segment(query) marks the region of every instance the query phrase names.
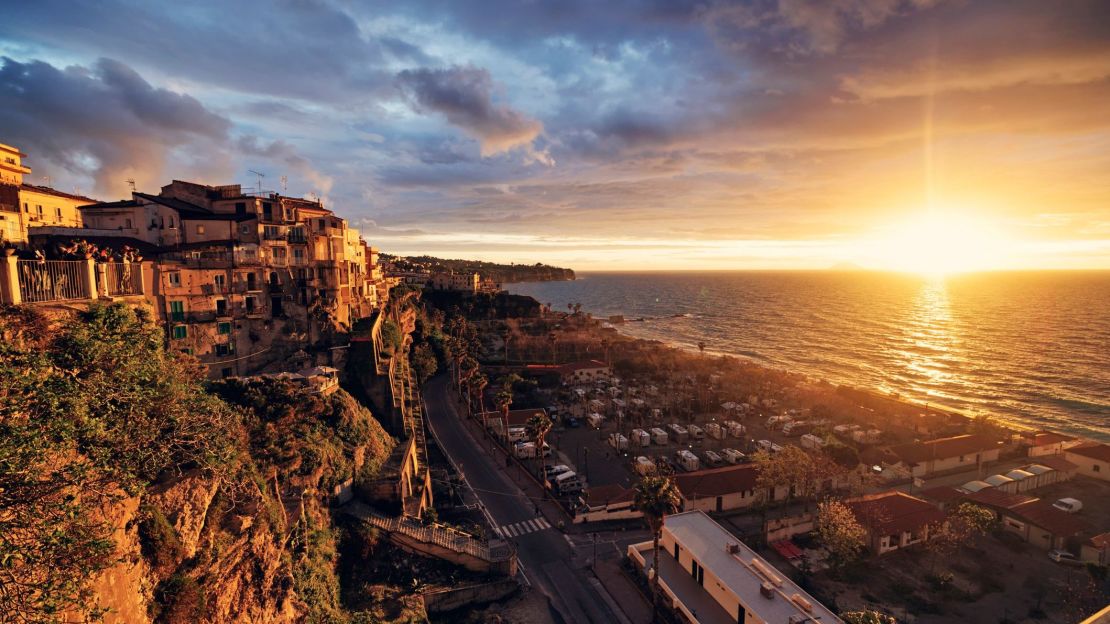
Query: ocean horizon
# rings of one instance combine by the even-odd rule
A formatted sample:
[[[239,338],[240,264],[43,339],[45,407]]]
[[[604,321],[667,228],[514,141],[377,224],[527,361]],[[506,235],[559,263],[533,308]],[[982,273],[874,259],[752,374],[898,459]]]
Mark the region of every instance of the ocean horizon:
[[[693,349],[703,341],[707,352],[731,355],[838,383],[874,389],[974,415],[985,413],[1022,427],[1043,428],[1110,441],[1110,315],[1110,271],[1061,270],[984,272],[932,277],[854,269],[663,271],[584,271],[573,281],[504,284],[509,293],[529,295],[559,311],[576,302],[596,317],[624,316],[625,322],[614,325],[623,334]]]

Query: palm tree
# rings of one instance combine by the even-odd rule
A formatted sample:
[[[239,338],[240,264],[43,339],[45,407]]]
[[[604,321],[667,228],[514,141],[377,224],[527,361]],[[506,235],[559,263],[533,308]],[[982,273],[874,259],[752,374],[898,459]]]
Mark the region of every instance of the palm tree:
[[[498,382],[501,387],[496,394],[496,401],[498,408],[502,411],[503,421],[503,426],[507,429],[501,433],[507,436],[508,418],[509,408],[513,401],[513,386],[523,379],[518,375],[514,373],[498,378]],[[486,426],[485,421],[482,425]]]
[[[471,401],[476,400],[480,414],[485,412],[485,406],[483,398],[484,389],[489,385],[489,379],[484,373],[478,372],[470,379],[471,393]]]
[[[503,333],[504,355],[504,364],[507,366],[509,362],[509,344],[512,335],[511,328],[506,327]]]
[[[551,345],[552,361],[552,365],[557,363],[556,351],[557,339],[558,339],[556,333],[552,332],[549,335],[549,340]]]
[[[671,478],[666,476],[649,475],[643,477],[635,486],[634,502],[635,508],[641,511],[652,533],[653,541],[653,566],[652,593],[653,621],[658,621],[658,597],[660,592],[659,557],[659,544],[665,516],[677,512],[680,506],[680,492]]]
[[[552,426],[551,419],[541,412],[534,415],[527,421],[526,426],[536,446],[536,451],[539,462],[540,470],[539,475],[542,477],[544,473],[543,470],[545,463],[543,452],[544,439]]]

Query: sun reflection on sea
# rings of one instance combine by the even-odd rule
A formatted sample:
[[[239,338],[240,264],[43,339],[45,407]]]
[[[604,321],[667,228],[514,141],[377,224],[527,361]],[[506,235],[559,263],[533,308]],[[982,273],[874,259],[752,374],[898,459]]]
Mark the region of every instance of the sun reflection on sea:
[[[924,280],[916,296],[904,329],[904,347],[899,354],[911,383],[931,395],[941,395],[939,388],[954,381],[951,365],[956,356],[954,352],[959,343],[953,327],[947,284],[943,276]]]

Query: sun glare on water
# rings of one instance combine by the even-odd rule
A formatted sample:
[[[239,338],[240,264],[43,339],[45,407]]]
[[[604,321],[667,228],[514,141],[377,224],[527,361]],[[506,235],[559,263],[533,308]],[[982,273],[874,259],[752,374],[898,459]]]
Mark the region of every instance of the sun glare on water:
[[[872,250],[870,263],[875,268],[934,276],[1002,268],[1008,265],[1013,250],[1011,245],[999,228],[985,221],[954,213],[928,212],[881,229],[870,246]]]

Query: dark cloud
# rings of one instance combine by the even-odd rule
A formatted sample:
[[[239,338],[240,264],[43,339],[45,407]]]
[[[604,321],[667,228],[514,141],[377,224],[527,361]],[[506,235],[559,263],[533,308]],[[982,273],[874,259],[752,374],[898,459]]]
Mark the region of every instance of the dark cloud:
[[[206,143],[222,144],[227,138],[231,124],[229,120],[210,111],[191,96],[153,87],[127,66],[117,61],[101,59],[91,69],[75,66],[61,70],[41,60],[23,63],[4,57],[0,72],[0,133],[6,140],[34,154],[34,163],[48,161],[65,170],[94,178],[96,192],[105,195],[119,194],[126,186],[125,180],[131,176],[144,185],[161,184],[166,162],[174,150],[189,149],[212,152]],[[215,165],[220,159],[219,153],[210,153]]]
[[[482,155],[487,156],[530,144],[544,130],[541,123],[508,106],[496,104],[493,100],[493,82],[487,70],[473,67],[454,67],[447,69],[428,69],[404,70],[397,75],[398,84],[420,110],[442,114],[451,123],[480,141]]]

